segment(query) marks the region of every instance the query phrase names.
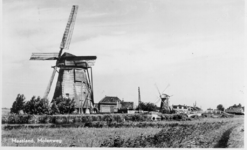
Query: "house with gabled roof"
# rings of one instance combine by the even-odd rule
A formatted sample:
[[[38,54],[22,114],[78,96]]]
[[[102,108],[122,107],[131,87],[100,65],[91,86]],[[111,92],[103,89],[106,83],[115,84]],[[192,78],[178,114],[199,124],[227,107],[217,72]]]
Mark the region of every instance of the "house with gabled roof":
[[[99,100],[98,106],[99,112],[104,113],[112,113],[117,112],[121,109],[124,110],[122,109],[130,110],[128,109],[133,109],[134,105],[134,103],[132,102],[126,102],[122,100],[121,101],[118,97],[114,96],[105,96],[100,102]]]
[[[99,100],[98,107],[101,113],[113,113],[118,111],[119,108],[120,110],[121,106],[121,101],[118,97],[110,96],[105,96],[100,102]]]

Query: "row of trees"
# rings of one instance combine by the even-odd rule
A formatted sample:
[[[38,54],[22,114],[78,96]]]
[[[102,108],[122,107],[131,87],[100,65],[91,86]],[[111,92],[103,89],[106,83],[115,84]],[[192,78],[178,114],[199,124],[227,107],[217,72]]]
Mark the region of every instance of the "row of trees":
[[[25,102],[25,96],[20,94],[18,94],[16,99],[13,104],[10,113],[20,114],[22,110],[24,112],[22,113],[31,114],[35,114],[39,115],[46,114],[67,114],[72,113],[75,109],[75,103],[73,99],[67,98],[59,97],[55,99],[50,103],[49,103],[48,99],[42,99],[39,97],[36,98],[34,95],[29,101]]]
[[[217,107],[218,110],[224,111],[225,109],[223,105],[221,104],[220,103]],[[242,107],[242,105],[240,104],[236,105],[238,104],[234,104],[234,105],[230,107]]]
[[[45,114],[67,114],[72,113],[75,109],[75,101],[68,98],[59,97],[55,99],[53,99],[51,103],[46,99],[41,99],[43,98],[33,96],[30,101],[25,101],[25,96],[20,94],[18,94],[16,99],[13,104],[11,109],[11,113],[19,114],[22,111],[27,114],[40,114],[38,115]],[[150,111],[156,111],[159,109],[155,104],[151,103],[145,103],[141,102],[137,108],[137,110]]]

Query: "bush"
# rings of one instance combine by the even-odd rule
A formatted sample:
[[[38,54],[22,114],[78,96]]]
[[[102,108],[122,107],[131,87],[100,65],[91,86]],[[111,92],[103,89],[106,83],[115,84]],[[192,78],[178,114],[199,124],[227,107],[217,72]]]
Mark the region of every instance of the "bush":
[[[78,123],[82,122],[82,120],[81,116],[76,116],[74,121],[76,122],[74,123]]]
[[[75,117],[69,116],[68,115],[67,122],[68,123],[74,123],[75,121]]]
[[[8,123],[8,116],[2,116],[2,124]]]
[[[113,121],[113,116],[111,115],[104,115],[102,119],[102,121],[111,121],[109,122]]]
[[[130,115],[125,115],[124,118],[126,121],[132,121],[132,116]]]
[[[19,114],[20,110],[23,110],[25,102],[24,103],[25,98],[23,94],[22,95],[18,94],[16,100],[13,102],[12,107],[10,111],[12,113]]]
[[[63,98],[61,95],[60,97],[56,97],[58,98],[52,100],[51,114],[71,114],[75,109],[75,103],[74,99],[67,98]]]
[[[100,120],[99,116],[93,115],[94,116],[90,116],[92,117],[92,121],[100,121]]]
[[[115,121],[120,123],[124,122],[124,118],[123,115],[115,115],[113,116],[114,120]]]
[[[39,122],[39,116],[32,115],[28,115],[27,118],[29,124],[35,124]]]
[[[45,115],[43,116],[39,116],[39,123],[52,123],[52,117],[50,116]]]
[[[67,123],[67,117],[63,116],[56,116],[55,119],[55,123],[58,124],[63,124]]]
[[[28,117],[29,119],[28,115],[19,115],[17,118],[19,119],[15,121],[18,122],[20,124],[27,124],[28,122]]]
[[[82,122],[86,123],[90,123],[94,120],[92,120],[92,116],[82,116],[81,118]]]
[[[17,123],[16,120],[16,116],[18,115],[10,115],[8,118],[8,122],[9,124],[13,124]]]

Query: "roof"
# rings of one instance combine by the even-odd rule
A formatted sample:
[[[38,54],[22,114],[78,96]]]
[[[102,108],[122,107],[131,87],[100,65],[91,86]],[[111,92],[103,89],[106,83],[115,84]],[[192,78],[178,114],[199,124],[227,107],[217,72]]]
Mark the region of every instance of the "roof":
[[[128,109],[127,108],[129,109],[133,109],[134,105],[134,102],[121,102],[122,107],[120,108],[124,109]]]
[[[114,103],[121,102],[121,100],[117,97],[110,96],[106,96],[98,103]]]
[[[95,60],[98,58],[95,56],[76,56],[72,54],[66,52],[60,57],[60,61],[61,59],[70,60]]]
[[[93,66],[94,66],[95,61],[97,57],[95,56],[76,56],[72,54],[68,53],[64,53],[60,58],[58,63],[57,66],[64,69],[71,69],[68,67],[78,67],[78,68],[82,67],[87,68]]]

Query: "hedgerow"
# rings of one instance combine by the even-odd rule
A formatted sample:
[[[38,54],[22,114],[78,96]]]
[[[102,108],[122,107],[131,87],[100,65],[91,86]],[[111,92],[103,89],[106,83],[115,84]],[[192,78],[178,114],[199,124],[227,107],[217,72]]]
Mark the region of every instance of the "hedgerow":
[[[142,114],[103,114],[83,115],[30,115],[24,114],[26,115],[22,115],[10,114],[12,115],[3,116],[2,119],[2,123],[5,124],[41,124],[50,123],[61,124],[82,123],[90,123],[100,121],[106,122],[108,124],[114,123],[114,122],[118,123],[129,122],[140,122],[151,121],[151,117],[150,115]],[[161,120],[167,120],[167,121],[171,120],[175,120],[180,121],[188,120],[188,117],[184,115],[180,114],[162,114],[161,116]]]

